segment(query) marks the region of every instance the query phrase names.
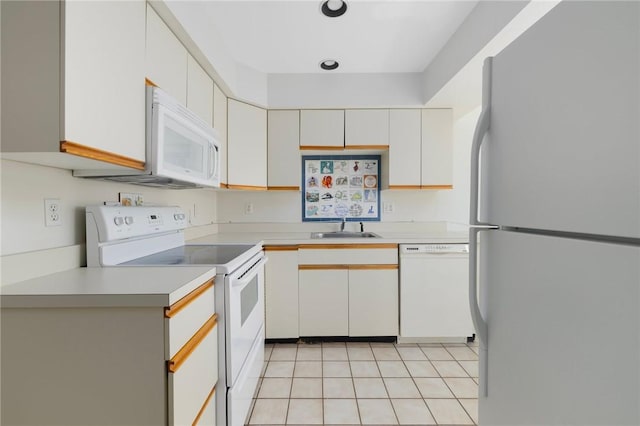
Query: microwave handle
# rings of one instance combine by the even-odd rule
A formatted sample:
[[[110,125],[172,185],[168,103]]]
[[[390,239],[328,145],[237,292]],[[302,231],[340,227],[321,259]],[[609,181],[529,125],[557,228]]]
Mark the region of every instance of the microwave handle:
[[[209,173],[208,177],[209,179],[213,177],[217,172],[217,163],[218,153],[215,145],[211,142],[209,142]]]

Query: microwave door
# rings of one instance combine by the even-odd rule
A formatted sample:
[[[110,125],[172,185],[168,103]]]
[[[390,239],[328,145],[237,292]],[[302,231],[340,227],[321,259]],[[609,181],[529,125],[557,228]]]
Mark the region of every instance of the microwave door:
[[[206,134],[183,117],[159,105],[157,113],[157,132],[154,143],[156,157],[154,158],[157,169],[157,174],[181,180],[187,178],[195,183],[207,184],[209,170],[208,165],[208,152],[210,143]]]
[[[219,157],[220,155],[218,146],[211,140],[209,143],[209,161],[208,168],[209,172],[208,179],[211,183],[215,185],[219,185]]]

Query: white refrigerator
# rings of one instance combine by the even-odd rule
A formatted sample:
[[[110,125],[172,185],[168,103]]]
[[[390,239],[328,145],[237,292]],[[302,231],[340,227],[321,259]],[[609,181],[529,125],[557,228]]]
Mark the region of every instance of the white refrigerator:
[[[640,425],[640,1],[563,1],[505,49],[485,62],[482,110],[474,137],[471,171],[470,296],[472,314],[480,343],[479,424],[486,425]]]

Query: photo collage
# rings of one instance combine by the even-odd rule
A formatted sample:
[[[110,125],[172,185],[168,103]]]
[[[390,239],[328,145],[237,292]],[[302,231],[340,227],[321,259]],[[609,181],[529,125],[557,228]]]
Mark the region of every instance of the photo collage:
[[[380,156],[372,155],[368,156],[303,156],[303,221],[326,220],[339,220],[343,218],[365,220],[379,220],[379,176]]]

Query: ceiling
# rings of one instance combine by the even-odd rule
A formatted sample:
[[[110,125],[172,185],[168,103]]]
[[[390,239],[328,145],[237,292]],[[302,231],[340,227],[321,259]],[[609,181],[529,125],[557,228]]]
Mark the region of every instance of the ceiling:
[[[348,10],[343,16],[334,18],[325,17],[321,12],[321,0],[255,1],[225,1],[215,0],[200,3],[194,13],[205,13],[211,27],[201,30],[211,32],[211,39],[219,39],[226,51],[235,61],[265,74],[352,73],[403,73],[422,72],[462,23],[478,1],[454,0],[443,1],[425,0],[391,0],[381,1],[359,0],[347,0]],[[336,59],[340,64],[339,69],[332,71],[322,70],[319,65],[324,59]]]

